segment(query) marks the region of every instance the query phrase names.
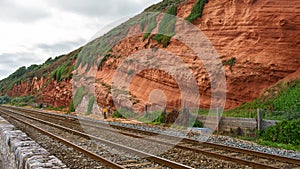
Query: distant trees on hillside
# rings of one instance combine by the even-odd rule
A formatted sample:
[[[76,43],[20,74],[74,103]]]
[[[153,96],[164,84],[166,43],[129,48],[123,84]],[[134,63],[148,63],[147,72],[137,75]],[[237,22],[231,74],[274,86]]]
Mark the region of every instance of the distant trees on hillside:
[[[10,97],[6,95],[7,96],[1,96],[0,99],[0,104],[6,104],[10,102]]]

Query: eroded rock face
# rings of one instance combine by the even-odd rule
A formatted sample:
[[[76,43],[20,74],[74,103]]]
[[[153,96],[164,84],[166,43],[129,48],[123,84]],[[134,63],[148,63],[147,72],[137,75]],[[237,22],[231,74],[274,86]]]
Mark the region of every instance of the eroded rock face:
[[[8,92],[9,95],[13,97],[30,95],[34,95],[35,96],[35,100],[37,103],[41,103],[51,105],[55,107],[58,107],[63,106],[68,107],[69,104],[72,97],[72,80],[65,80],[61,82],[58,83],[54,80],[50,80],[43,77],[39,79],[35,77],[31,80],[29,79],[25,82],[21,81],[20,84],[15,85],[12,90]]]
[[[296,72],[300,65],[299,49],[300,45],[299,36],[300,38],[300,1],[282,1],[266,0],[262,1],[250,0],[210,0],[206,5],[202,18],[195,21],[194,23],[207,37],[211,42],[218,53],[221,60],[225,62],[235,57],[235,64],[231,66],[225,64],[223,67],[226,73],[227,85],[227,93],[226,108],[234,108],[245,102],[248,102],[260,96],[262,91],[282,79]],[[179,89],[174,80],[168,74],[157,71],[148,70],[141,73],[136,76],[131,83],[130,88],[130,92],[140,101],[134,106],[141,107],[148,102],[151,91],[158,88],[162,90],[168,99],[168,104],[169,108],[176,108],[180,107],[180,94]],[[206,108],[210,106],[210,79],[201,60],[196,59],[188,48],[181,43],[173,39],[170,45],[165,49],[179,56],[192,70],[198,82],[201,102],[201,106]],[[113,48],[113,54],[116,56],[122,56],[117,59],[113,58],[109,59],[104,65],[102,70],[97,73],[97,79],[103,83],[110,85],[115,71],[125,58],[136,52],[136,50],[144,50],[145,42],[141,42],[142,36],[139,37],[126,39]],[[178,16],[184,18],[188,16],[195,1],[191,0],[178,7]],[[109,102],[111,98],[108,98],[109,93],[105,87],[102,86],[97,88],[98,93],[103,93],[97,97],[103,105]],[[162,47],[152,40],[145,48],[154,47]]]
[[[219,55],[219,57],[223,63],[235,57],[235,62],[232,66],[226,65],[222,65],[225,71],[227,84],[227,92],[226,108],[234,108],[245,102],[248,102],[258,97],[263,90],[283,79],[290,76],[294,78],[300,77],[299,73],[296,72],[300,66],[300,58],[299,54],[300,50],[300,1],[280,0],[209,0],[204,9],[203,16],[201,19],[197,19],[194,23],[205,35],[209,39]],[[157,44],[157,42],[153,40],[142,42],[143,33],[141,35],[124,39],[113,48],[111,53],[114,57],[109,58],[103,65],[102,69],[97,72],[94,86],[96,95],[97,101],[100,106],[109,106],[114,107],[112,92],[110,87],[116,70],[127,57],[139,51],[147,49],[162,49],[162,46]],[[166,104],[169,109],[179,108],[181,104],[180,97],[180,88],[172,76],[166,72],[151,69],[140,72],[136,75],[130,83],[129,90],[131,95],[130,99],[134,104],[135,108],[142,110],[145,104],[151,102],[150,96],[153,90],[158,89],[163,93],[167,100]],[[9,94],[13,96],[26,95],[36,93],[38,101],[56,106],[67,106],[72,96],[72,81],[64,81],[59,83],[52,81],[44,87],[46,79],[33,79],[32,82],[22,82],[14,87]],[[201,107],[209,108],[211,101],[211,82],[202,60],[198,59],[190,49],[178,40],[172,39],[170,45],[164,49],[180,57],[187,66],[191,69],[199,87],[200,99]],[[196,0],[190,0],[180,5],[177,12],[178,17],[184,18],[188,16]],[[132,28],[130,32],[134,32],[141,28],[139,26]],[[182,27],[177,26],[176,31],[182,31]],[[128,69],[123,75],[129,74]],[[190,30],[184,30],[187,35]],[[191,97],[190,101],[194,101]]]

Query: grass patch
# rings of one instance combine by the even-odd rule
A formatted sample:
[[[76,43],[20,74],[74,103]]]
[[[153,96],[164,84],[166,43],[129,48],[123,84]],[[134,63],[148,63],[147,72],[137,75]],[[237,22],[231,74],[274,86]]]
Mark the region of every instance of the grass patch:
[[[144,12],[161,12],[166,9],[167,9],[171,6],[173,5],[176,6],[185,1],[186,0],[163,0],[162,2],[155,4],[151,6],[144,10]]]
[[[257,141],[259,144],[269,146],[286,149],[295,150],[299,151],[300,149],[300,136],[299,138],[300,130],[300,117],[299,119],[288,121],[283,121],[274,126],[272,126],[268,128],[260,133],[259,134],[259,138]]]
[[[259,139],[260,140],[255,141],[259,144],[264,146],[268,146],[278,148],[289,150],[300,151],[300,145],[285,144],[273,142],[271,141],[267,141]]]
[[[300,136],[299,138],[300,130],[300,119],[296,119],[298,120],[284,121],[283,121],[274,126],[272,126],[268,128],[260,134],[260,138],[266,141],[268,141],[285,144],[300,145]]]
[[[202,16],[202,12],[203,14],[204,7],[206,3],[206,0],[197,0],[196,4],[193,7],[190,14],[186,19],[186,20],[190,22],[194,22],[197,18],[201,18]]]
[[[168,46],[171,39],[175,34],[175,29],[176,17],[175,17],[177,13],[177,7],[173,5],[170,7],[169,7],[162,19],[159,25],[158,34],[153,37],[153,39],[157,41],[158,43],[163,45],[164,49],[165,48]]]
[[[72,76],[72,72],[74,69],[73,63],[77,56],[80,50],[81,49],[78,49],[66,55],[64,55],[58,56],[53,59],[51,58],[47,59],[43,64],[39,65],[34,64],[30,66],[27,69],[25,66],[21,67],[18,69],[8,77],[0,81],[0,95],[6,95],[9,91],[13,89],[14,86],[21,83],[22,82],[27,82],[32,83],[33,78],[35,78],[39,79],[43,77],[46,79],[51,75],[53,77],[59,79],[59,81],[64,79],[71,78]],[[48,82],[47,81],[43,87],[47,86],[52,79],[51,77]]]
[[[154,124],[152,123],[159,124],[164,123],[164,116],[162,112],[163,111],[152,111],[154,112],[150,112],[146,113],[142,116],[137,119],[142,122],[147,123]]]
[[[262,113],[263,119],[274,120],[291,120],[295,119],[300,118],[300,79],[288,82],[282,82],[272,87],[264,92],[263,96],[252,101],[251,102],[242,104],[240,107],[230,110],[225,110],[221,116],[230,117],[253,118],[257,118],[257,108],[262,109]],[[200,110],[198,114],[201,115],[207,115],[209,110]],[[265,93],[269,93],[266,96]]]
[[[88,104],[87,112],[84,114],[88,115],[92,114],[92,110],[95,100],[95,96],[94,95],[90,97]]]
[[[232,57],[232,58],[223,62],[224,65],[234,66],[236,62],[236,58],[234,57]]]
[[[34,96],[31,96],[27,95],[29,96],[16,97],[11,99],[10,104],[16,106],[26,106],[30,104],[30,103],[34,103],[35,101]]]
[[[113,113],[112,117],[115,118],[122,118],[131,119],[136,117],[136,112],[135,114],[132,110],[124,108],[122,108],[118,110]]]
[[[6,96],[1,96],[0,99],[0,104],[6,104],[10,103],[10,99],[11,100],[9,96],[5,95]]]
[[[130,77],[130,75],[134,74],[134,70],[130,69],[127,71],[127,75],[129,75]]]
[[[69,106],[69,108],[67,112],[68,114],[72,112],[75,112],[75,109],[73,99],[71,99]]]
[[[124,118],[120,112],[119,111],[115,111],[112,116],[114,118]]]
[[[156,28],[157,24],[156,18],[158,14],[159,13],[155,13],[155,14],[149,16],[149,18],[147,18],[146,23],[148,24],[146,32],[143,37],[143,42],[144,40],[145,42],[146,38],[147,40],[153,30],[154,29]],[[143,25],[145,24],[143,23],[142,23]]]
[[[55,107],[54,107],[51,105],[45,109],[50,110],[59,111],[63,111],[67,108],[65,106]]]
[[[76,109],[81,102],[83,98],[87,93],[87,91],[83,88],[85,87],[81,86],[76,90],[73,100],[74,106]]]

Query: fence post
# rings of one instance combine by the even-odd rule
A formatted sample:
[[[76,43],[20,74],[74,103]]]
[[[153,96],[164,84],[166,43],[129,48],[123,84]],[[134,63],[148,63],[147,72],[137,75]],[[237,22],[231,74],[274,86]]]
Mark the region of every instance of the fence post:
[[[258,115],[257,113],[257,130],[260,131],[261,131],[262,127],[262,110],[258,108],[257,111]]]
[[[219,106],[217,109],[217,132],[221,131],[220,130],[221,114],[221,112]]]
[[[150,118],[148,113],[147,104],[145,104],[144,109],[145,115],[146,113],[146,118],[149,119]]]
[[[183,119],[184,117],[183,122],[183,126],[184,126],[188,127],[189,123],[188,125],[189,121],[188,118],[189,120],[189,111],[188,107],[184,107],[183,110]]]
[[[164,123],[168,122],[166,120],[166,113],[167,115],[166,109],[166,105],[164,104],[162,112],[163,119],[163,123]]]

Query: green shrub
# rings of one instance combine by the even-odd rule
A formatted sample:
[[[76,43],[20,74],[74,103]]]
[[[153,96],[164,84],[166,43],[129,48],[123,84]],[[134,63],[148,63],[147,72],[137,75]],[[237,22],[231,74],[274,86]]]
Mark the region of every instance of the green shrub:
[[[42,109],[43,107],[43,103],[39,103],[38,108]]]
[[[236,62],[236,58],[234,57],[232,57],[232,58],[228,60],[223,62],[224,65],[228,65],[232,67],[233,66],[234,66]]]
[[[76,91],[73,99],[74,107],[77,108],[77,107],[81,102],[83,98],[87,93],[87,91],[85,90],[83,86],[80,86]]]
[[[78,49],[66,55],[62,55],[57,57],[54,59],[50,58],[44,63],[40,65],[33,64],[27,68],[23,66],[17,70],[8,77],[0,81],[0,95],[4,95],[8,93],[15,85],[20,83],[21,81],[23,82],[27,82],[31,83],[33,78],[36,77],[39,79],[43,77],[45,78],[43,79],[48,79],[50,73],[51,77],[47,82],[46,81],[44,86],[47,86],[52,79],[52,77],[58,79],[58,81],[63,80],[63,79],[72,77],[72,70],[74,70],[73,64],[75,59],[78,54],[80,49]],[[61,69],[65,69],[64,71]]]
[[[71,78],[72,76],[72,71],[74,70],[74,66],[73,65],[71,66],[67,66],[68,63],[66,63],[64,64],[50,73],[50,78],[54,78],[57,82],[61,82],[62,80]]]
[[[0,104],[8,104],[10,101],[10,97],[6,95],[5,96],[1,96],[0,99]]]
[[[167,114],[162,113],[161,111],[159,115],[154,121],[155,122],[159,124],[164,123],[165,123],[165,115]]]
[[[127,75],[129,75],[130,77],[130,75],[134,74],[134,70],[130,69],[127,71]]]
[[[121,113],[120,113],[118,110],[114,112],[112,116],[114,118],[124,118]]]
[[[273,103],[273,108],[276,110],[290,110],[296,112],[300,112],[300,80],[296,80],[296,81],[288,83],[288,82],[285,83],[283,82],[280,87],[284,90],[280,90],[278,95],[274,98]]]
[[[230,110],[226,110],[223,114],[223,116],[239,117],[252,118],[257,118],[257,109],[259,108],[263,110],[263,118],[271,120],[289,120],[296,119],[300,118],[300,79],[298,79],[288,82],[281,82],[272,87],[266,91],[267,95],[262,94],[262,96],[248,103],[243,103],[240,107]]]
[[[74,106],[73,99],[71,99],[69,106],[69,108],[67,112],[68,113],[75,112],[75,107]]]
[[[194,121],[193,127],[201,128],[204,127],[204,124],[197,119]]]
[[[145,22],[148,24],[147,27],[146,33],[145,33],[143,37],[143,41],[145,41],[150,35],[154,28],[155,29],[157,25],[157,23],[156,18],[159,13],[156,13],[151,15],[150,14],[149,18],[147,18]]]
[[[66,109],[66,107],[65,106],[53,107],[51,104],[50,106],[46,108],[49,110],[62,111]]]
[[[88,107],[87,110],[86,115],[88,115],[92,114],[92,110],[95,100],[94,94],[93,96],[91,96],[88,103]]]
[[[11,99],[10,103],[13,105],[18,106],[25,106],[31,103],[34,103],[35,101],[34,96],[24,96],[20,97],[16,97],[12,99]]]
[[[268,146],[284,149],[289,150],[300,151],[300,145],[285,144],[273,142],[271,141],[260,140],[262,139],[258,140],[257,143],[259,143],[259,144],[264,146]]]
[[[207,0],[198,0],[194,6],[193,7],[190,14],[186,19],[186,20],[190,22],[194,22],[197,18],[201,18],[202,16],[203,11],[206,1]]]
[[[181,3],[185,1],[186,0],[163,0],[163,1],[157,4],[155,4],[151,6],[144,10],[146,11],[143,12],[161,12],[165,9],[169,8],[171,5],[175,5],[176,6]]]
[[[284,121],[283,121],[274,126],[272,126],[268,128],[260,134],[260,138],[266,141],[269,141],[279,143],[296,145],[300,145],[300,136],[299,138],[300,132],[300,119],[296,119],[298,120]]]
[[[100,70],[105,62],[106,62],[108,58],[114,56],[109,53],[108,53],[103,56],[98,64],[98,70]]]
[[[177,7],[173,5],[170,7],[169,7],[162,19],[159,25],[158,34],[153,37],[158,43],[163,44],[163,46],[164,48],[168,46],[170,41],[171,37],[175,35],[175,29],[176,17],[175,17],[177,13]]]
[[[121,109],[120,111],[123,117],[129,119],[134,118],[136,115],[132,110],[128,109]]]

